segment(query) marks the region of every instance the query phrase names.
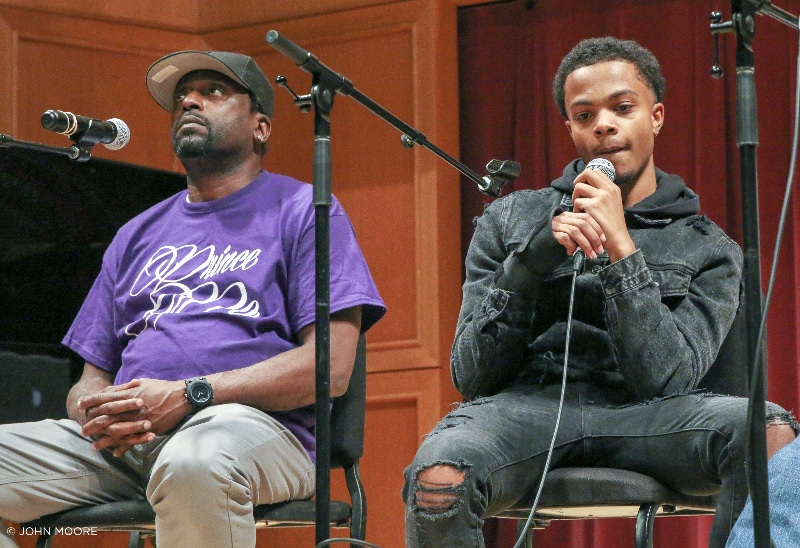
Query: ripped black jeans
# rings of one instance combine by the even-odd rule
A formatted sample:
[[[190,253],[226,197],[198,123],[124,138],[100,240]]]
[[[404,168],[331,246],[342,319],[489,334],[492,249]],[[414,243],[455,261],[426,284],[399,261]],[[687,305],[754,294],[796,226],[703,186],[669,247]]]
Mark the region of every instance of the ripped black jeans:
[[[412,464],[405,470],[406,546],[424,548],[483,547],[482,518],[498,513],[532,494],[537,488],[552,436],[562,386],[515,386],[496,395],[463,404],[443,418],[422,443]],[[748,494],[745,460],[747,399],[733,397],[692,394],[672,397],[637,405],[624,405],[622,394],[581,383],[570,383],[568,388],[551,467],[578,466],[607,466],[646,473],[679,491],[694,494],[720,493],[709,546],[722,548]],[[463,483],[437,488],[419,484],[418,474],[436,465],[448,465],[463,474]],[[767,417],[781,417],[796,426],[793,418],[780,407],[767,402]],[[417,503],[428,492],[444,497],[438,506]]]

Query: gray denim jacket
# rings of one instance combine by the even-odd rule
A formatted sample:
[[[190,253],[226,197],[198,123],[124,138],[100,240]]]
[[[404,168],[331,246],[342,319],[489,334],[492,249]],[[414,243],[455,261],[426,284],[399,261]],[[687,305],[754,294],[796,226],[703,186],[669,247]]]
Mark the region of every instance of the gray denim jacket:
[[[715,224],[699,214],[699,200],[680,178],[657,170],[657,192],[625,211],[629,232],[638,250],[628,257],[610,265],[606,252],[594,260],[587,259],[583,272],[577,278],[567,378],[627,390],[632,402],[694,390],[714,360],[739,307],[743,257],[740,247]],[[462,306],[451,356],[451,371],[456,388],[468,399],[494,394],[513,382],[556,383],[561,381],[573,260],[564,253],[564,261],[530,293],[503,290],[496,284],[504,259],[534,230],[550,230],[551,215],[560,207],[571,206],[572,181],[585,167],[578,159],[565,167],[564,174],[546,189],[517,191],[491,203],[480,217],[467,254]]]

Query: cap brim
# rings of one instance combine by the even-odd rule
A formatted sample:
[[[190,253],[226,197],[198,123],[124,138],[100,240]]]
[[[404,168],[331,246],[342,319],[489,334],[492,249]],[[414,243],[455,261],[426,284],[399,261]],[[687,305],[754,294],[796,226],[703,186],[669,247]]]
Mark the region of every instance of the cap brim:
[[[146,76],[147,88],[154,99],[161,107],[170,112],[173,110],[174,92],[177,83],[188,73],[199,70],[210,70],[218,72],[226,76],[246,88],[249,87],[235,73],[219,60],[206,52],[196,51],[182,51],[165,56],[153,63],[148,70]]]

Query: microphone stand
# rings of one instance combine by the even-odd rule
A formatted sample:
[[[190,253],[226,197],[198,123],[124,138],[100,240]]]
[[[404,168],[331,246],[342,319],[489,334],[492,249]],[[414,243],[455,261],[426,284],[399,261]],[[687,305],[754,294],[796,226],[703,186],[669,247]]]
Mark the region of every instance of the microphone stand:
[[[747,335],[747,355],[753,358],[749,374],[748,425],[748,477],[750,494],[753,505],[754,539],[756,548],[769,548],[771,544],[766,448],[765,387],[766,374],[762,349],[764,341],[759,339],[762,307],[760,268],[757,169],[756,151],[758,136],[753,52],[752,43],[755,32],[755,16],[758,11],[798,29],[798,18],[772,5],[769,0],[732,0],[732,21],[721,23],[722,15],[718,11],[711,14],[711,29],[715,36],[715,60],[719,57],[716,50],[718,33],[735,32],[737,37],[736,61],[737,65],[737,144],[740,150],[740,173],[742,193],[745,301]],[[719,78],[723,71],[715,61],[711,74]]]
[[[517,162],[492,160],[487,165],[488,176],[482,177],[429,142],[425,135],[405,123],[355,88],[349,80],[326,66],[313,55],[274,30],[269,30],[265,41],[305,71],[312,74],[312,86],[310,95],[298,96],[289,88],[284,77],[277,77],[275,82],[293,94],[295,103],[304,113],[314,107],[315,140],[313,166],[313,192],[315,212],[315,229],[316,347],[315,366],[316,400],[315,407],[316,429],[316,544],[328,539],[330,535],[330,354],[330,255],[329,212],[332,200],[331,193],[330,115],[336,93],[349,96],[402,132],[401,143],[407,148],[412,148],[415,143],[426,147],[478,184],[480,191],[491,196],[500,196],[503,185],[519,176],[520,166]]]
[[[48,145],[15,139],[8,135],[0,134],[0,147],[18,148],[53,153],[65,156],[72,160],[81,162],[88,161],[91,157],[91,151],[92,145],[73,145],[68,148],[55,147]]]
[[[517,162],[493,160],[486,165],[489,175],[480,178],[475,172],[428,141],[424,134],[405,123],[390,112],[355,88],[347,78],[335,72],[322,63],[314,56],[274,30],[270,30],[266,36],[266,41],[304,70],[315,75],[321,72],[332,85],[331,93],[337,92],[350,97],[394,127],[402,132],[401,141],[404,147],[411,148],[416,144],[426,147],[477,184],[481,192],[493,197],[500,196],[503,186],[520,175],[520,166]],[[295,103],[304,111],[309,110],[309,96],[297,96],[289,89],[295,99]],[[275,79],[277,84],[288,89],[285,78],[280,76]]]
[[[748,3],[754,6],[755,11],[760,14],[767,15],[779,21],[796,30],[798,30],[798,17],[783,9],[773,5],[770,0],[747,0]]]
[[[91,157],[91,153],[92,147],[101,141],[102,135],[92,129],[91,126],[81,131],[69,135],[69,139],[75,144],[67,148],[56,147],[27,141],[17,140],[8,135],[0,134],[0,147],[6,146],[53,153],[66,156],[72,160],[83,162],[88,161]],[[46,116],[51,112],[49,110],[42,115],[41,120],[42,126],[46,129],[52,129],[52,126],[47,123],[50,119]]]

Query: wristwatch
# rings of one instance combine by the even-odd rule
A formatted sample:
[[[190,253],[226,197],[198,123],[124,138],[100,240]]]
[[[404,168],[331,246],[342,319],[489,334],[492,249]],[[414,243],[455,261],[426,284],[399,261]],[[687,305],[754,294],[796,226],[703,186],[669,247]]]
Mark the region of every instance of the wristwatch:
[[[213,390],[211,384],[203,377],[197,377],[185,380],[186,388],[185,397],[192,407],[192,412],[195,413],[200,410],[213,404]]]

